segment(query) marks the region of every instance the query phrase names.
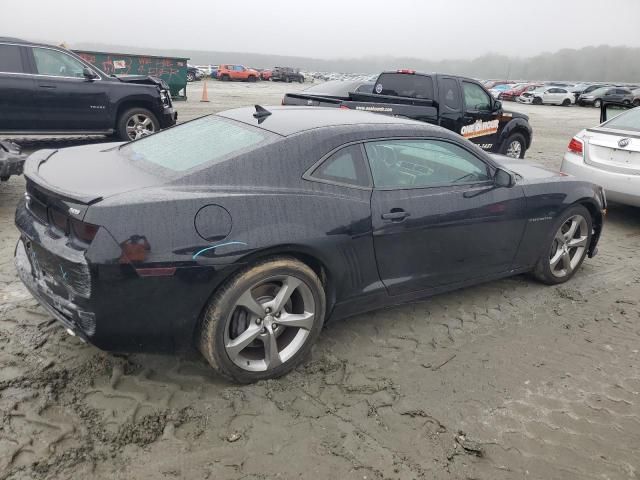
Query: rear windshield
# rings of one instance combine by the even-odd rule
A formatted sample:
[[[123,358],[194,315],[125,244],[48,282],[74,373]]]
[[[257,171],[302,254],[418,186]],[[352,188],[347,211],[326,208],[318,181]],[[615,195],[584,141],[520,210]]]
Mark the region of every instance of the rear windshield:
[[[375,84],[374,92],[378,94],[404,97],[408,97],[420,99],[433,99],[433,81],[431,77],[423,75],[396,73],[383,73],[378,78]]]
[[[606,122],[602,126],[609,128],[623,130],[640,131],[640,107],[638,107],[630,110],[617,116]]]
[[[364,83],[362,82],[343,81],[337,80],[335,81],[330,81],[317,85],[308,88],[303,91],[304,94],[310,94],[320,96],[345,97],[346,99],[349,95],[349,92],[357,91],[357,89]]]
[[[218,163],[238,154],[252,150],[269,139],[270,134],[263,130],[231,120],[223,119],[217,116],[212,115],[203,117],[124,145],[119,150],[134,162],[138,161],[147,162],[177,172],[182,172],[207,163]]]

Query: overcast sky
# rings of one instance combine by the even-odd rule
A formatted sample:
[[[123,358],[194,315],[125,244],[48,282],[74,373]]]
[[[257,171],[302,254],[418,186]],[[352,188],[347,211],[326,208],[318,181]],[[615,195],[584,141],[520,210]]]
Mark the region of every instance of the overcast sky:
[[[541,52],[603,44],[640,47],[640,31],[636,19],[640,18],[640,0],[536,0],[529,2],[498,0],[247,0],[209,0],[205,1],[157,0],[138,2],[127,0],[92,1],[88,0],[1,0],[6,16],[1,29],[4,35],[72,44],[79,42],[105,43],[145,47],[265,53],[327,58],[374,56],[406,56],[437,60],[445,58],[470,59],[489,52],[518,56],[530,56]]]

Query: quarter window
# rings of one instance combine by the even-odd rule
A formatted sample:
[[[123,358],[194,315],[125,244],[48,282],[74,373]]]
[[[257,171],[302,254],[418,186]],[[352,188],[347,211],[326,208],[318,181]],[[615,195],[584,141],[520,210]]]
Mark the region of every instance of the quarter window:
[[[83,78],[83,70],[85,66],[79,61],[67,54],[60,51],[36,47],[32,49],[36,65],[37,73],[43,75],[66,77],[72,77]]]
[[[450,78],[446,78],[441,81],[442,93],[444,100],[444,104],[449,108],[453,110],[460,110],[460,97],[458,84],[456,80]]]
[[[463,88],[465,105],[467,110],[484,111],[491,111],[491,101],[489,95],[477,84],[467,82],[463,82]]]
[[[342,148],[333,154],[322,163],[319,167],[315,169],[311,176],[316,179],[332,182],[364,187],[369,186],[369,178],[360,145],[356,144]]]
[[[394,140],[388,141],[366,143],[365,146],[375,186],[379,188],[416,188],[482,182],[490,179],[487,165],[468,151],[452,143],[435,140]]]
[[[0,72],[11,73],[24,73],[20,51],[20,47],[15,45],[6,45],[0,44]]]

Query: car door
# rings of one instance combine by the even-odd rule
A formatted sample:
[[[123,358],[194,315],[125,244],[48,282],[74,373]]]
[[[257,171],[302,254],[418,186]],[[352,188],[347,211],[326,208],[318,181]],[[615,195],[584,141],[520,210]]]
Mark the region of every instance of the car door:
[[[34,94],[35,84],[34,77],[29,74],[28,65],[25,60],[24,47],[16,44],[0,43],[0,131],[21,131],[32,130],[38,123],[38,117],[37,110],[34,105]]]
[[[494,185],[493,176],[495,169],[489,162],[461,144],[442,139],[391,139],[364,143],[374,183],[371,202],[374,243],[379,273],[383,282],[391,295],[412,291],[427,290],[461,282],[490,276],[510,269],[526,224],[525,198],[521,187],[499,188]]]
[[[557,88],[550,88],[543,92],[543,103],[549,104],[553,104],[557,103]]]
[[[497,136],[500,125],[499,112],[494,110],[495,103],[490,94],[483,89],[480,85],[467,81],[462,81],[462,87],[464,111],[462,117],[462,125],[458,131],[464,137],[477,144],[484,149],[492,149],[497,141]]]
[[[76,58],[64,51],[47,47],[29,47],[30,57],[34,70],[36,84],[34,102],[39,112],[39,130],[52,131],[104,131],[112,127],[109,112],[107,86],[98,72],[94,71],[99,77],[90,81],[84,77],[83,70],[87,66]]]

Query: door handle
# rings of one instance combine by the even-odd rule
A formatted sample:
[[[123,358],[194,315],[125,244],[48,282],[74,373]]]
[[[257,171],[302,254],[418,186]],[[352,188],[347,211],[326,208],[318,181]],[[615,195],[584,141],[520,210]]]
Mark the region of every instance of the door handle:
[[[53,89],[58,88],[54,85],[48,84],[39,84],[39,87],[42,88]]]
[[[388,220],[396,222],[402,221],[410,215],[410,214],[402,209],[392,209],[390,212],[382,214],[381,217],[384,220]]]

